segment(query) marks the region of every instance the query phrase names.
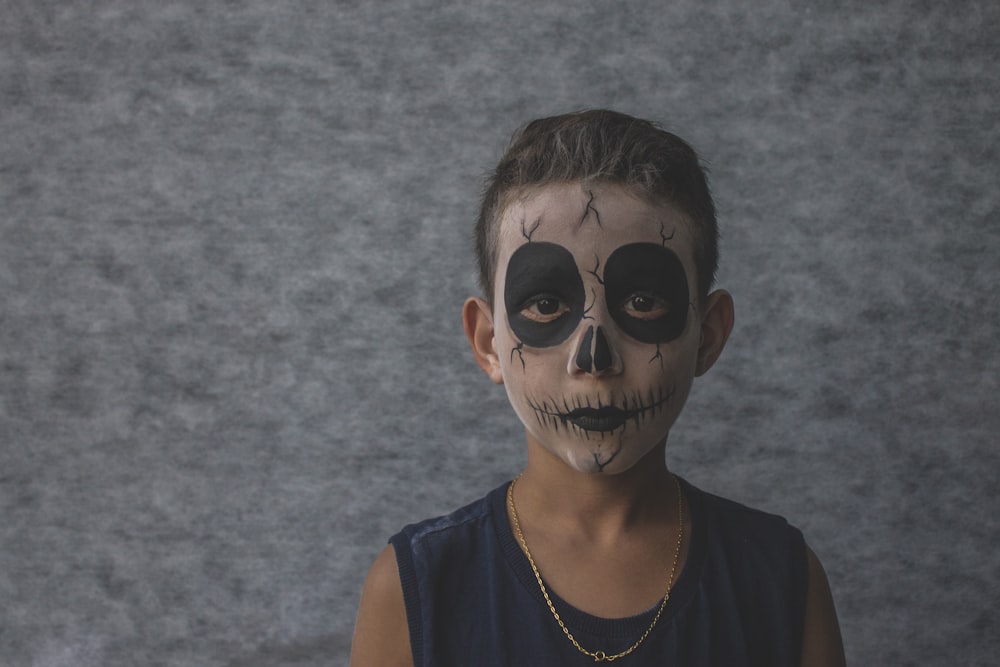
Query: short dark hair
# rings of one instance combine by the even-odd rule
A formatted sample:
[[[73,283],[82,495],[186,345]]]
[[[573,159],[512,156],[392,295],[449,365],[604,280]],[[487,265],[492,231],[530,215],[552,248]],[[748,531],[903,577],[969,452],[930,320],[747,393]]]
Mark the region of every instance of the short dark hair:
[[[492,303],[500,219],[513,198],[527,188],[565,182],[607,183],[625,186],[654,205],[672,204],[690,219],[699,297],[704,300],[714,282],[718,261],[718,230],[714,205],[708,185],[706,171],[693,148],[683,140],[654,123],[611,110],[589,110],[533,120],[515,133],[507,150],[488,179],[476,227],[476,246],[480,285],[487,299]]]

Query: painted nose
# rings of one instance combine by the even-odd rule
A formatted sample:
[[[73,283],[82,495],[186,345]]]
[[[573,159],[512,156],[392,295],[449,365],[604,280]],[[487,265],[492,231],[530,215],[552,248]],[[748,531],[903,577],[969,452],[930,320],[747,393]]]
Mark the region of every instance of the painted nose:
[[[614,352],[601,326],[589,326],[583,336],[575,355],[573,362],[576,370],[591,374],[602,374],[613,372],[620,365]]]

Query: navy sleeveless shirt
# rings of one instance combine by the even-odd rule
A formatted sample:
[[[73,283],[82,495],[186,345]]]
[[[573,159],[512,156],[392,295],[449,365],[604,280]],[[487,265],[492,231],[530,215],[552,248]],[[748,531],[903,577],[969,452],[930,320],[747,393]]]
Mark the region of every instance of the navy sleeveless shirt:
[[[631,654],[615,661],[616,665],[743,666],[797,666],[800,662],[808,572],[805,545],[801,532],[780,518],[701,491],[681,480],[691,517],[691,538],[687,560],[674,585],[662,617],[647,639]],[[448,515],[408,526],[389,540],[395,550],[405,602],[414,661],[417,666],[479,666],[586,665],[595,662],[570,644],[548,609],[529,564],[509,526],[505,507],[507,483],[480,500]],[[629,648],[651,624],[659,605],[637,616],[620,619],[601,619],[572,607],[549,591],[557,610],[582,647],[613,654]]]

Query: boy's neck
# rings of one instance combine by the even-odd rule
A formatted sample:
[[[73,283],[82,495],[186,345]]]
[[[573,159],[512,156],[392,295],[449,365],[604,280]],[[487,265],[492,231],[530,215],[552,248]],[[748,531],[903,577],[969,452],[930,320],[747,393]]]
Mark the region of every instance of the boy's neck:
[[[528,437],[528,464],[517,485],[517,509],[529,523],[542,522],[549,526],[559,526],[595,539],[612,539],[615,535],[649,522],[676,521],[676,490],[664,460],[666,441],[655,447],[630,469],[618,474],[584,473],[573,469]]]

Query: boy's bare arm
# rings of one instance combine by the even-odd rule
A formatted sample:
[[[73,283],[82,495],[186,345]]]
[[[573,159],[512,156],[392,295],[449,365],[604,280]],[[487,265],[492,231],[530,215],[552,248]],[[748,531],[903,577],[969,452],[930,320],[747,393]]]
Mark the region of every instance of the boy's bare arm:
[[[350,663],[351,667],[383,666],[396,667],[413,667],[413,662],[405,606],[394,549],[391,545],[383,550],[372,565],[363,587],[353,639]]]
[[[806,604],[802,659],[801,663],[803,667],[842,667],[846,664],[838,620],[828,582],[822,565],[812,550],[807,548],[809,577]]]

